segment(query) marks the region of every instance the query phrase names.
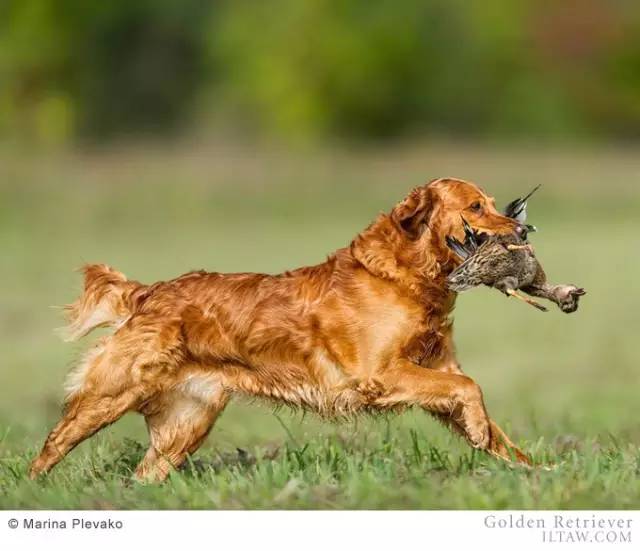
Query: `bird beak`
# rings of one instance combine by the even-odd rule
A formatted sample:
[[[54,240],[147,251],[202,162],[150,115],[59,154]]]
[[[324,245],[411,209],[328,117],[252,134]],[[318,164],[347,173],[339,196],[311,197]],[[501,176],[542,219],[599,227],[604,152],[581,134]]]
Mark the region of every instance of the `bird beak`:
[[[522,240],[526,241],[529,230],[528,226],[526,225],[518,225],[515,230],[516,235],[522,239]]]

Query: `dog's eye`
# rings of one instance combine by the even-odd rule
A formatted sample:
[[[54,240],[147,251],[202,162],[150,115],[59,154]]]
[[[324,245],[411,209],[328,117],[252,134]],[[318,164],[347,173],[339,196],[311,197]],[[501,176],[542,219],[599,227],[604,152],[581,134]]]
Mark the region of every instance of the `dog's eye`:
[[[470,205],[469,210],[478,213],[482,211],[482,205],[478,200]]]

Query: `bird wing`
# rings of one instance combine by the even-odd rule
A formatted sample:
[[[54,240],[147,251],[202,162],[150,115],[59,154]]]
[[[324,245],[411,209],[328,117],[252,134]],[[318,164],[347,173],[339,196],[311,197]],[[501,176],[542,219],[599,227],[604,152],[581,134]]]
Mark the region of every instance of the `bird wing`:
[[[488,237],[488,235],[483,233],[479,233],[471,227],[469,223],[462,217],[461,217],[465,234],[464,242],[461,242],[453,236],[446,236],[446,242],[450,249],[454,252],[461,258],[465,260],[474,255],[478,249]]]
[[[479,246],[479,241],[477,237],[477,233],[476,232],[465,219],[465,218],[461,216],[462,221],[465,234],[465,245],[470,248],[471,248],[475,251]]]
[[[515,200],[508,204],[504,211],[504,215],[515,220],[521,224],[525,224],[527,217],[527,213],[526,211],[528,199],[541,187],[541,184],[534,188],[531,192],[524,197]]]
[[[483,268],[484,260],[482,256],[476,254],[470,257],[448,276],[447,281],[449,289],[456,292],[463,292],[484,283],[485,271]]]
[[[473,288],[482,284],[482,280],[477,271],[476,271],[470,266],[461,266],[453,272],[447,279],[448,288],[453,291],[459,293]]]
[[[462,243],[456,238],[452,236],[446,236],[446,242],[449,248],[457,255],[464,260],[468,259],[472,255],[474,251],[469,249]]]
[[[480,285],[492,286],[506,275],[510,275],[513,270],[510,253],[495,239],[491,239],[481,244],[477,251],[450,274],[447,279],[448,288],[456,292],[462,292]]]

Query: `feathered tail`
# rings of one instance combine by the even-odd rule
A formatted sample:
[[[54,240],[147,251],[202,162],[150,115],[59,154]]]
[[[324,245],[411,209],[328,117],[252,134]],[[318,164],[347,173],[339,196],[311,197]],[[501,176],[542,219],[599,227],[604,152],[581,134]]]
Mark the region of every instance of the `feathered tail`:
[[[139,291],[146,287],[137,281],[129,281],[123,274],[104,264],[84,265],[84,292],[74,303],[64,306],[68,325],[57,330],[58,334],[67,342],[74,341],[82,337],[97,327],[118,327],[127,321],[131,316],[135,306],[136,298],[140,296]]]

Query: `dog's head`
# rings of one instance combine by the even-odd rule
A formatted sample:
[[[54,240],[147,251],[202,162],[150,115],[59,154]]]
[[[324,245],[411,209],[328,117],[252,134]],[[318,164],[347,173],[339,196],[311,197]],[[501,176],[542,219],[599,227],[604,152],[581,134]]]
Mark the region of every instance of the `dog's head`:
[[[450,178],[443,178],[431,182],[414,190],[392,210],[391,218],[406,235],[408,239],[418,240],[425,231],[429,231],[433,239],[443,243],[448,234],[463,239],[464,235],[462,221],[463,217],[475,230],[492,235],[523,232],[523,228],[518,222],[499,213],[495,205],[495,200],[487,195],[481,188],[471,182]]]
[[[473,183],[453,178],[441,178],[415,189],[402,201],[395,206],[389,215],[382,216],[355,240],[352,246],[353,255],[373,274],[394,279],[419,271],[428,274],[433,274],[445,265],[457,263],[446,244],[448,234],[464,241],[463,218],[476,230],[489,234],[518,234],[526,231],[518,222],[499,213],[495,206],[495,200]]]

